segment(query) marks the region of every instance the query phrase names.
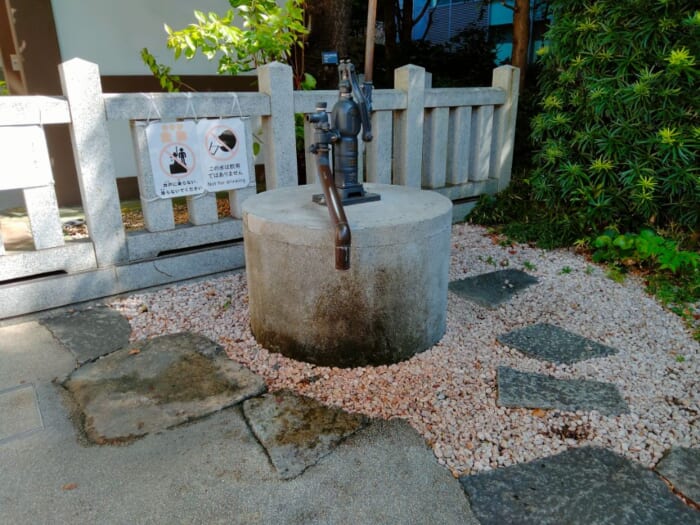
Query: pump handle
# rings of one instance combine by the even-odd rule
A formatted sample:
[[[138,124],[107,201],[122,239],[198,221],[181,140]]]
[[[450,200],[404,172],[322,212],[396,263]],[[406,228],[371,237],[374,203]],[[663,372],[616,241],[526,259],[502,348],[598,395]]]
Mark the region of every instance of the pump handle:
[[[370,103],[365,95],[364,90],[360,88],[354,66],[351,62],[347,61],[347,69],[349,73],[349,78],[354,96],[358,105],[362,126],[362,139],[365,143],[371,141],[373,137],[369,115],[369,111],[371,111]],[[366,84],[362,87],[368,86],[371,90],[371,84]]]

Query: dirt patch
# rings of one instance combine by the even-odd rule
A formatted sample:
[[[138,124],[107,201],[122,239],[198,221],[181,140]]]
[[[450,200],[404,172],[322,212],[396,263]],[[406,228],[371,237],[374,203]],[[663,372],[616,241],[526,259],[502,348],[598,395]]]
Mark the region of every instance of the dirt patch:
[[[291,445],[299,447],[303,446],[313,450],[321,441],[321,436],[332,434],[345,435],[352,434],[365,423],[365,419],[360,415],[354,415],[314,403],[303,403],[304,399],[301,397],[303,406],[293,407],[288,407],[286,412],[282,414],[279,431],[276,436],[277,445]]]
[[[136,206],[131,208],[123,207],[121,211],[123,224],[126,231],[137,231],[145,229],[143,213],[140,207]],[[64,234],[70,238],[77,239],[89,237],[86,223],[76,223],[76,221],[72,221],[63,225]],[[187,206],[185,202],[173,202],[173,213],[175,224],[178,225],[186,224],[190,221]],[[228,198],[217,198],[217,213],[219,219],[230,217],[230,204]]]

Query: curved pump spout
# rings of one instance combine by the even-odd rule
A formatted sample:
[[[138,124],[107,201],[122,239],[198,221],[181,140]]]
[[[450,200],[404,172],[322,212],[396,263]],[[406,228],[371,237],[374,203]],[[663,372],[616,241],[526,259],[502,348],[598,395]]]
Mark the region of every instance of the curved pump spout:
[[[335,268],[339,270],[348,270],[350,266],[351,233],[342,203],[335,186],[333,176],[330,167],[328,150],[324,151],[318,151],[317,156],[318,169],[325,198],[330,217],[335,229]]]
[[[351,233],[340,196],[334,183],[334,177],[331,171],[329,149],[330,144],[338,141],[339,137],[338,131],[330,128],[330,117],[326,110],[326,103],[319,103],[314,113],[307,116],[307,120],[314,124],[315,132],[314,143],[309,150],[316,155],[318,170],[325,199],[325,203],[328,209],[330,217],[335,229],[335,267],[339,270],[348,270],[350,266]]]

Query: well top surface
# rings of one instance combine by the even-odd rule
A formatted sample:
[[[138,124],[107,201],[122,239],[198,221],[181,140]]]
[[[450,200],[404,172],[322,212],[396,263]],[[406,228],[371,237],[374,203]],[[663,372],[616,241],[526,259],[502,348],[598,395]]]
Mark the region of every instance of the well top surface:
[[[345,210],[352,232],[354,245],[386,244],[390,238],[392,243],[401,242],[403,238],[421,236],[421,228],[425,229],[424,235],[430,235],[441,218],[451,212],[452,202],[438,193],[400,186],[373,184],[366,183],[365,188],[368,192],[380,194],[382,200],[345,206]],[[246,199],[243,205],[244,221],[249,232],[293,244],[312,245],[327,241],[327,237],[333,234],[326,206],[312,202],[312,195],[322,193],[321,185],[306,185],[297,187],[281,188],[264,192]]]

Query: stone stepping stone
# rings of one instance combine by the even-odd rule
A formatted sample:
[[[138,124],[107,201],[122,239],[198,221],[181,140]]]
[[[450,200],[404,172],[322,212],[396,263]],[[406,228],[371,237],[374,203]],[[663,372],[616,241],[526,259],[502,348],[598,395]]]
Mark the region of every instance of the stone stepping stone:
[[[107,307],[100,306],[44,319],[39,321],[75,356],[79,365],[92,361],[104,355],[108,354],[128,345],[131,328],[128,321],[119,313]]]
[[[596,381],[576,379],[572,380],[554,378],[546,375],[518,371],[508,367],[497,367],[498,396],[497,405],[505,407],[539,408],[546,409],[557,409],[565,411],[588,410],[595,410],[604,415],[616,415],[629,412],[628,405],[621,396],[615,385]]]
[[[539,281],[521,270],[507,269],[487,273],[455,281],[450,282],[448,287],[453,293],[487,308],[494,308],[507,301],[518,292]]]
[[[281,479],[291,479],[300,475],[308,468],[330,453],[340,442],[367,424],[368,420],[364,415],[348,413],[339,409],[328,407],[312,399],[296,395],[287,391],[281,391],[246,400],[243,404],[244,414],[254,434],[265,449],[272,463]]]
[[[8,441],[24,437],[44,428],[37,400],[35,389],[33,385],[27,384],[0,390],[0,445]]]
[[[229,358],[220,346],[201,336],[188,333],[180,333],[139,341],[83,366],[74,371],[63,384],[73,397],[81,413],[84,432],[88,439],[99,444],[127,442],[150,433],[157,432],[229,407],[266,391],[263,379]]]
[[[514,348],[531,357],[560,364],[569,364],[588,359],[613,355],[617,353],[616,349],[601,344],[553,325],[545,323],[540,323],[520,329],[498,336],[499,342]]]
[[[688,499],[699,505],[700,505],[700,449],[696,449],[681,447],[672,447],[659,462],[656,466],[654,470],[669,481],[675,489]]]
[[[683,504],[653,472],[632,461],[602,448],[584,447],[569,450],[555,456],[475,475],[461,477],[460,481],[470,501],[473,512],[482,525],[500,525],[514,523],[525,525],[558,525],[562,524],[575,525],[613,524],[618,525],[655,525],[700,524],[700,513]]]

